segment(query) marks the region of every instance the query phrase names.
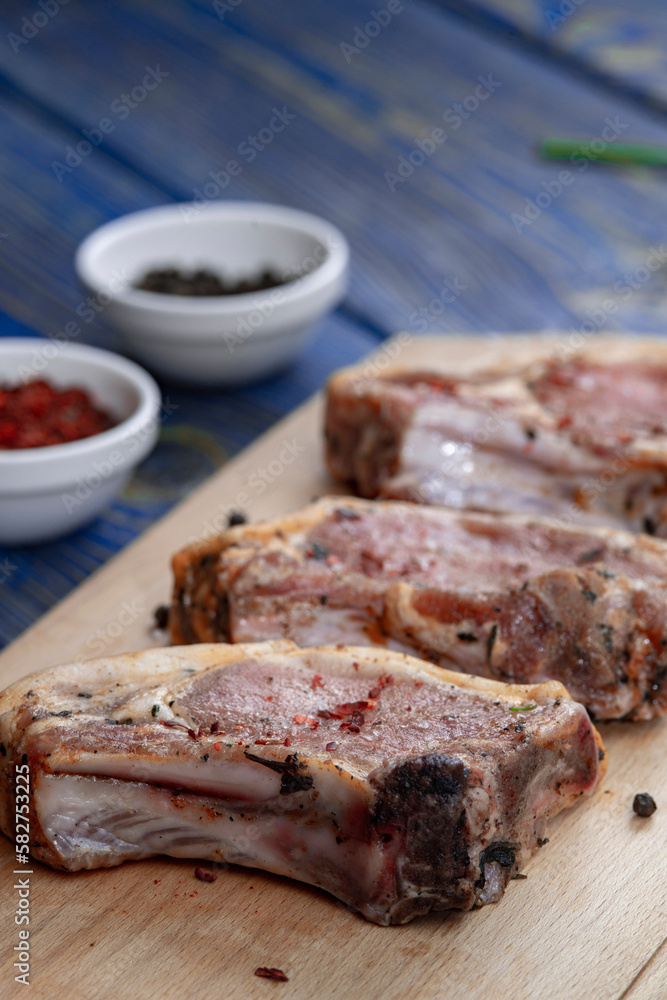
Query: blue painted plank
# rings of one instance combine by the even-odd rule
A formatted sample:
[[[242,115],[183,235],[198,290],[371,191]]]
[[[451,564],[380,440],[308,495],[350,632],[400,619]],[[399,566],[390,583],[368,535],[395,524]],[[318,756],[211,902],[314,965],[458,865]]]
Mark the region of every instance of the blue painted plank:
[[[132,164],[142,182],[168,195],[190,196],[232,157],[242,159],[242,143],[272,120],[274,106],[297,116],[224,190],[224,196],[264,198],[304,206],[334,219],[351,238],[354,258],[351,315],[386,333],[403,326],[419,330],[425,310],[427,325],[436,330],[502,330],[579,325],[626,273],[640,266],[663,234],[667,197],[661,178],[615,169],[572,171],[573,182],[554,198],[561,166],[542,162],[534,150],[544,132],[599,136],[608,118],[621,120],[623,139],[665,142],[666,128],[615,97],[607,98],[534,59],[475,33],[447,13],[415,2],[348,61],[340,45],[352,43],[361,17],[358,4],[293,0],[289,19],[267,0],[241,5],[221,23],[211,5],[126,3],[105,7],[68,7],[20,53],[4,52],[4,73],[33,100],[72,123],[72,132],[60,140],[60,157],[82,129],[95,127],[123,92],[139,81],[147,66],[159,66],[170,74],[61,185],[49,173],[54,147],[42,154],[39,190],[44,200],[59,200],[63,189],[95,184],[93,177],[103,159]],[[654,297],[641,290],[606,320],[606,328],[658,329],[663,322]],[[398,169],[436,127],[448,136],[423,163],[390,189],[385,175]],[[474,89],[490,74],[502,85],[455,129],[452,107],[466,99],[475,104]],[[443,309],[446,280],[467,288]],[[547,206],[534,221],[515,221],[538,201]],[[111,218],[115,208],[100,198],[98,215]],[[12,25],[11,7],[0,16],[0,31]],[[83,78],[95,79],[95,87],[80,87]],[[69,225],[68,251],[77,227]]]

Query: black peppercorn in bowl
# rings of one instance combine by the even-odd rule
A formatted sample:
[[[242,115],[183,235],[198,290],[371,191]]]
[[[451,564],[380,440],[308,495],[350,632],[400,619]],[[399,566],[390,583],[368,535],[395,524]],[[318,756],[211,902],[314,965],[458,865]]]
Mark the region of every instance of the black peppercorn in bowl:
[[[197,384],[236,385],[269,375],[292,360],[319,320],[339,303],[347,287],[349,251],[345,238],[335,226],[313,214],[265,203],[219,201],[202,204],[178,204],[132,213],[104,225],[85,239],[76,253],[75,264],[80,280],[104,307],[105,317],[122,335],[130,352],[149,368],[164,377]]]

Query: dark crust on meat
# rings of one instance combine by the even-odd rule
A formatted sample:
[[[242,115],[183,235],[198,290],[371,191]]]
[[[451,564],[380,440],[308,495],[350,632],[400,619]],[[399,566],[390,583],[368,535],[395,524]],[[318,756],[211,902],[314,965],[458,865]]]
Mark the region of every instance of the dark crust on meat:
[[[174,588],[169,618],[170,633],[173,644],[187,644],[204,641],[229,641],[229,603],[227,593],[218,587],[217,578],[218,560],[222,546],[219,535],[208,541],[177,553],[172,560],[173,573],[177,584]]]
[[[487,642],[483,675],[515,683],[532,683],[547,675],[562,682],[576,699],[587,705],[591,714],[600,718],[615,717],[614,705],[628,702],[625,712],[616,712],[627,718],[646,718],[663,714],[667,709],[667,596],[630,588],[617,576],[612,584],[596,570],[557,570],[531,579],[523,588],[465,598],[426,590],[417,592],[412,606],[432,624],[431,642],[440,657],[451,655],[451,632],[465,627],[464,636]],[[440,624],[444,629],[439,643],[434,637]]]
[[[345,481],[362,496],[371,498],[377,495],[384,480],[394,475],[397,470],[405,418],[400,411],[383,407],[380,401],[374,399],[372,394],[360,395],[355,381],[351,380],[340,394],[328,393],[325,420],[326,455],[329,468],[334,478]]]
[[[403,895],[405,884],[429,887],[427,898],[407,897],[399,910],[394,913],[394,922],[400,923],[433,909],[439,910],[451,908],[470,909],[474,902],[474,893],[468,880],[470,861],[465,833],[465,815],[463,800],[467,785],[465,769],[461,761],[442,754],[428,754],[402,763],[383,777],[377,788],[377,799],[371,822],[376,834],[384,843],[393,845],[392,853],[397,852],[398,862],[396,874],[399,895]]]

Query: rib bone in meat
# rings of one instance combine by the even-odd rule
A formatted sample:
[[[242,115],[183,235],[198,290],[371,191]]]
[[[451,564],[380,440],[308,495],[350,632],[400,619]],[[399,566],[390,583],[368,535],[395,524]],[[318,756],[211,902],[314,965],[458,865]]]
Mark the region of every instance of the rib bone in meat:
[[[333,377],[328,388],[326,430],[328,463],[333,475],[367,498],[381,496],[483,511],[532,513],[557,518],[561,525],[601,524],[667,536],[667,365],[663,355],[654,358],[649,351],[635,348],[627,358],[602,358],[600,351],[582,352],[570,360],[541,363],[516,373],[508,368],[473,378],[454,378],[436,373],[397,371],[369,379],[357,370],[342,371]]]
[[[30,852],[36,859],[66,870],[102,867],[161,854],[258,867],[322,887],[379,924],[402,923],[430,910],[465,909],[496,901],[542,840],[546,819],[595,790],[604,767],[602,744],[583,707],[571,701],[562,685],[512,686],[442,671],[402,654],[371,648],[300,649],[290,642],[238,645],[204,645],[142,652],[55,668],[16,683],[0,697],[0,738],[2,742],[2,830],[14,839],[15,773],[29,769]]]
[[[174,556],[175,580],[171,620],[173,642],[240,641],[288,637],[304,646],[334,643],[373,643],[414,653],[439,665],[520,684],[556,678],[598,718],[651,719],[667,709],[667,541],[605,528],[566,529],[537,518],[478,514],[392,501],[370,501],[333,497],[271,522],[234,528]]]

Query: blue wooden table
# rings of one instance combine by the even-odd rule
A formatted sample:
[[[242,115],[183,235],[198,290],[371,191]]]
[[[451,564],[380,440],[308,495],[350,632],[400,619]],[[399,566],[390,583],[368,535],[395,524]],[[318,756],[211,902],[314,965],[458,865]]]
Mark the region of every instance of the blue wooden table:
[[[175,409],[164,424],[159,444],[117,502],[93,524],[56,544],[0,551],[0,642],[7,643],[249,442],[320,387],[331,370],[360,358],[399,328],[419,332],[489,332],[578,328],[590,322],[603,331],[662,331],[664,324],[667,268],[647,269],[647,260],[667,259],[667,178],[662,170],[546,162],[536,152],[543,135],[667,144],[667,27],[662,0],[638,0],[630,9],[620,0],[389,0],[375,5],[347,0],[293,0],[287,5],[258,0],[203,2],[124,0],[111,4],[49,1],[39,6],[5,0],[0,13],[1,126],[0,334],[53,336],[81,314],[85,296],[74,275],[72,257],[78,242],[99,224],[127,212],[167,202],[192,200],[215,173],[222,198],[266,200],[296,206],[324,215],[345,231],[353,251],[351,292],[291,368],[272,380],[237,392],[199,392],[162,384]],[[80,341],[120,349],[102,314],[81,323]],[[115,126],[84,156],[68,153],[105,118]],[[277,108],[287,124],[268,141],[267,127]],[[243,169],[227,183],[220,171],[234,157]],[[156,86],[141,88],[147,73]]]

